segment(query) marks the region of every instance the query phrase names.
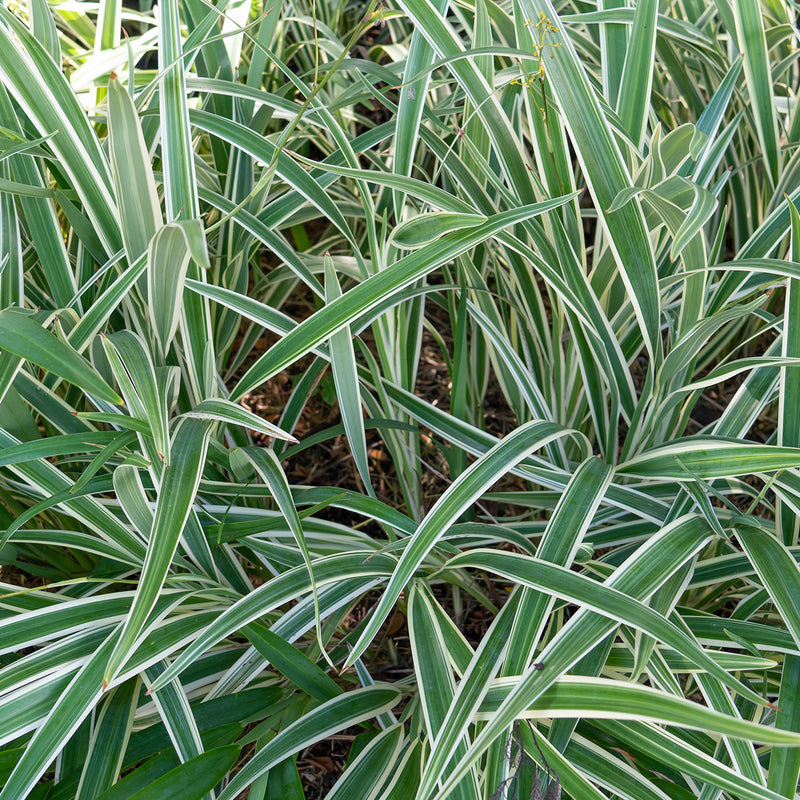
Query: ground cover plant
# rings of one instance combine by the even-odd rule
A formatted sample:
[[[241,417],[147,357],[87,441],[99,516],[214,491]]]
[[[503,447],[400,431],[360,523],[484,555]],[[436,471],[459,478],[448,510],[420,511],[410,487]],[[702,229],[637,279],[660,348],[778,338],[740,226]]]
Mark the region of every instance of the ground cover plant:
[[[381,798],[710,800],[794,798],[800,769],[800,215],[797,9],[792,2],[469,0],[392,0],[379,5],[341,0],[163,0],[159,5],[32,0],[0,9],[0,800]]]

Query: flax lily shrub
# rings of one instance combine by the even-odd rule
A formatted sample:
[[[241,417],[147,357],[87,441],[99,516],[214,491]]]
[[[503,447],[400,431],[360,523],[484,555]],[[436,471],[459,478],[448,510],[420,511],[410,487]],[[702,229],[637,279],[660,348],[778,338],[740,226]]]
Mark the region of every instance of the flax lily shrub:
[[[795,5],[787,2],[550,4],[549,0],[388,0],[379,6],[326,0],[164,0],[159,6],[32,1],[0,7],[0,800],[269,799],[324,796],[304,760],[308,748],[332,737],[349,744],[327,798],[397,800],[544,798],[654,800],[795,798],[800,767],[800,325],[800,116]],[[303,472],[310,450],[339,437],[348,450],[344,468]],[[341,420],[296,442],[323,386]],[[277,385],[282,406],[271,417],[257,413],[259,397]],[[433,360],[438,385],[419,372]]]

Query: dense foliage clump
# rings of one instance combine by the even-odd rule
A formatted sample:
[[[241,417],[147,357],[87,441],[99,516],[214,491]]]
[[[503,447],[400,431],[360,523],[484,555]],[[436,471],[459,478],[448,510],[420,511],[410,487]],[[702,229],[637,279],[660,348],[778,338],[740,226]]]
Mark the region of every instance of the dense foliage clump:
[[[330,0],[179,0],[83,3],[31,0],[0,10],[0,800],[381,799],[776,800],[795,797],[800,767],[800,276],[798,45],[794,2],[741,0],[729,3],[514,0],[391,0],[380,5]]]

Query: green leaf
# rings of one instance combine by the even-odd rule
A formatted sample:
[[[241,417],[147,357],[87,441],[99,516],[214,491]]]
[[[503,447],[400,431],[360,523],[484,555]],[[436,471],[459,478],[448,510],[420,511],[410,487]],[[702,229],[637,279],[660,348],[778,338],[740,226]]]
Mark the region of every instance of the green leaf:
[[[775,98],[764,25],[764,17],[758,0],[733,0],[732,4],[739,50],[744,54],[744,68],[749,97],[754,113],[756,130],[768,173],[773,183],[777,183],[780,169],[780,151],[778,121],[775,109]]]
[[[800,448],[778,447],[707,436],[698,436],[679,439],[636,456],[618,467],[619,474],[648,479],[665,479],[692,480],[697,477],[708,479],[774,471],[800,466]]]
[[[88,757],[82,773],[75,800],[93,800],[118,780],[130,734],[139,697],[140,683],[138,679],[131,679],[108,693],[94,727]]]
[[[452,681],[449,665],[445,673],[443,661],[449,661],[451,657],[444,645],[445,632],[436,623],[437,609],[430,599],[413,607],[410,599],[409,606],[415,618],[410,617],[413,653],[420,680],[428,683],[420,692],[432,745],[431,755],[425,768],[430,776],[440,770],[455,767],[466,755],[468,742],[467,729],[503,663],[507,653],[514,627],[519,621],[520,605],[525,593],[517,589],[498,613],[469,662],[457,687],[446,685]],[[475,796],[477,790],[473,781],[461,781],[455,792],[463,797]]]
[[[611,250],[641,330],[645,346],[657,366],[661,358],[660,307],[655,260],[648,236],[643,213],[638,202],[634,201],[612,213],[608,209],[620,191],[631,186],[632,181],[616,141],[589,81],[584,67],[566,28],[559,24],[558,37],[562,44],[552,49],[543,59],[547,83],[560,108],[560,118],[567,129],[588,187],[608,234]],[[541,14],[558,26],[558,15],[549,0],[518,0],[524,17],[532,20],[539,19]],[[533,26],[527,26],[530,37],[527,46],[534,46],[535,31]]]
[[[591,457],[580,464],[573,474],[550,519],[536,551],[536,558],[568,568],[575,558],[577,550],[589,528],[611,482],[612,469],[599,458]],[[517,622],[511,636],[511,645],[503,671],[505,675],[522,674],[528,667],[556,598],[551,593],[526,590]]]
[[[133,417],[146,423],[155,445],[155,454],[147,440],[143,440],[144,451],[154,460],[158,459],[169,464],[170,454],[169,429],[167,402],[159,388],[153,361],[142,339],[133,332],[122,330],[103,339],[104,350],[130,413]]]
[[[163,224],[159,199],[148,153],[135,107],[131,98],[113,72],[108,85],[108,109],[109,149],[125,250],[130,264],[146,252],[151,241]]]
[[[342,691],[330,677],[305,655],[284,639],[260,624],[250,624],[241,629],[244,634],[267,661],[299,688],[318,700],[326,701],[339,695]]]
[[[216,642],[247,624],[261,618],[279,606],[297,599],[311,591],[310,581],[306,564],[300,563],[277,576],[231,605],[180,654],[168,669],[153,685],[152,691],[156,691],[178,675],[202,653]],[[385,553],[363,550],[341,553],[316,559],[313,564],[318,589],[329,584],[342,584],[351,578],[366,591],[388,575],[397,561]],[[292,553],[297,561],[294,544],[292,542]]]
[[[13,309],[0,310],[0,348],[28,361],[77,386],[99,399],[118,405],[122,405],[122,400],[106,383],[88,362],[74,350],[36,322],[29,315]]]
[[[276,764],[306,747],[346,728],[377,716],[395,706],[401,699],[400,690],[385,684],[376,684],[344,693],[307,713],[297,721],[287,727],[253,756],[234,777],[219,796],[218,800],[233,800],[257,778]]]
[[[397,760],[402,748],[404,730],[400,723],[383,731],[373,738],[365,748],[348,765],[344,773],[326,796],[326,800],[349,800],[356,797],[366,800],[375,800],[380,797],[378,793],[382,786],[393,776],[398,764]]]
[[[115,440],[119,435],[119,431],[104,431],[90,432],[78,433],[47,437],[35,441],[25,442],[17,445],[4,447],[0,452],[0,466],[4,466],[39,459],[46,459],[61,455],[74,455],[81,452],[89,452],[97,448],[101,448]]]
[[[41,44],[4,5],[0,5],[0,17],[5,24],[0,26],[0,76],[7,91],[22,107],[40,135],[52,135],[50,143],[61,169],[65,171],[77,192],[107,254],[115,252],[121,247],[118,223],[118,214],[111,192],[111,179],[105,155],[84,110],[61,70]],[[49,188],[46,195],[52,198],[52,192]]]
[[[623,747],[628,746],[655,759],[657,763],[667,765],[672,769],[703,782],[726,790],[731,796],[747,800],[781,800],[780,796],[725,765],[702,750],[686,742],[671,732],[649,724],[637,722],[616,721],[608,719],[599,722],[597,726],[602,735],[612,735]]]
[[[369,494],[374,495],[369,469],[362,403],[356,361],[350,326],[346,326],[332,335],[329,341],[331,364],[337,400],[350,447],[361,481]],[[326,303],[331,303],[343,296],[331,257],[327,252],[324,259]]]
[[[232,744],[227,746],[212,749],[189,760],[155,780],[148,786],[130,795],[115,794],[113,800],[163,800],[168,797],[179,797],[183,800],[202,800],[214,786],[218,784],[232,768],[238,758],[240,750],[239,746]],[[101,795],[95,800],[104,800],[105,795]]]
[[[655,62],[655,54],[658,4],[658,0],[640,0],[635,7],[631,32],[627,46],[621,79],[617,109],[620,119],[635,145],[641,149],[646,130]],[[616,53],[609,53],[606,58],[613,59],[618,58]]]
[[[203,400],[190,411],[183,413],[182,418],[188,418],[220,421],[245,427],[277,439],[294,443],[299,443],[295,437],[239,405],[228,400],[219,398]]]
[[[147,620],[160,594],[192,506],[205,462],[210,426],[206,420],[189,420],[182,421],[174,434],[171,447],[171,462],[164,469],[146,555],[135,598],[114,651],[108,662],[103,679],[104,683],[109,683],[130,655],[143,631]]]
[[[545,446],[548,442],[572,432],[553,423],[533,421],[518,428],[503,439],[457,478],[437,501],[404,548],[400,561],[370,618],[360,635],[346,663],[350,665],[368,646],[389,614],[397,599],[423,560],[458,517],[496,481],[533,451]]]
[[[285,519],[293,535],[298,548],[301,552],[307,569],[312,590],[318,644],[324,656],[333,667],[326,653],[322,633],[317,587],[311,558],[301,520],[294,503],[286,476],[274,451],[251,447],[241,449],[242,455],[247,458],[268,487],[277,505]]]
[[[439,211],[435,212],[426,212],[406,220],[399,225],[392,231],[390,242],[400,249],[415,250],[453,231],[472,228],[486,223],[488,218],[479,214]]]
[[[697,703],[633,682],[581,676],[563,676],[537,698],[536,703],[521,715],[527,718],[597,718],[630,719],[677,725],[751,741],[800,747],[800,733],[769,727],[717,712]],[[479,718],[489,719],[515,685],[516,677],[495,680],[481,707]]]
[[[180,320],[184,284],[190,259],[194,259],[205,266],[209,263],[205,249],[202,221],[197,219],[169,223],[160,228],[149,244],[148,257],[148,300],[155,332],[163,354],[168,351]]]
[[[0,792],[0,800],[18,800],[25,797],[46,770],[52,761],[61,751],[71,735],[82,721],[90,714],[103,692],[102,672],[109,655],[119,636],[116,629],[93,654],[89,661],[85,663],[52,705],[47,716],[30,741],[8,780]]]
[[[780,692],[778,699],[778,711],[776,715],[776,727],[794,731],[800,731],[800,658],[794,655],[786,655],[781,673]],[[767,787],[790,799],[795,793],[800,773],[800,750],[793,748],[782,748],[774,747],[770,757]]]
[[[791,366],[787,365],[781,371],[781,390],[779,394],[778,419],[778,445],[796,447],[800,445],[800,367],[796,365]],[[790,278],[787,282],[784,313],[784,327],[781,339],[781,357],[800,357],[800,333],[797,325],[792,322],[800,317],[800,281]],[[789,545],[796,544],[800,533],[800,518],[784,502],[779,502],[777,509],[778,524],[785,544]],[[791,254],[793,262],[800,262],[800,216],[794,204],[787,200],[791,219]]]
[[[519,208],[496,215],[482,226],[448,235],[395,262],[392,267],[375,274],[352,289],[336,301],[328,304],[299,325],[276,344],[250,368],[240,380],[233,393],[233,399],[240,398],[323,342],[336,332],[368,312],[387,294],[404,288],[448,261],[515,223],[565,204],[575,196],[570,195]],[[202,287],[192,285],[195,291],[202,293]]]
[[[197,258],[191,228],[201,229],[198,187],[189,117],[189,100],[186,88],[186,73],[191,59],[184,57],[180,13],[182,4],[177,0],[166,0],[159,5],[158,48],[158,65],[161,78],[159,89],[159,112],[166,222],[191,221],[187,241],[194,263],[179,267],[174,264],[164,264],[169,273],[158,277],[156,284],[180,286],[180,293],[168,298],[156,298],[163,314],[159,322],[161,335],[173,330],[172,323],[183,301],[183,346],[186,351],[189,383],[197,400],[215,394],[213,385],[205,383],[203,361],[206,352],[213,357],[213,341],[207,301],[190,293],[182,293],[184,277],[203,280],[203,273],[197,266],[208,264],[207,257]],[[162,337],[161,342],[166,350],[170,337]],[[214,23],[218,17],[212,12],[208,15]]]
[[[61,65],[61,48],[54,18],[46,0],[32,0],[29,7],[31,13],[33,34],[50,56],[55,64]]]
[[[427,768],[420,787],[419,798],[427,798],[438,781],[442,781],[441,796],[445,797],[477,759],[513,721],[523,709],[529,707],[544,690],[618,626],[620,620],[630,620],[631,614],[652,616],[653,622],[664,630],[654,636],[661,639],[672,624],[641,602],[661,585],[709,541],[709,530],[704,522],[695,517],[682,517],[663,529],[634,552],[614,573],[603,588],[595,582],[585,578],[587,592],[580,602],[590,606],[581,609],[556,634],[539,655],[540,661],[519,678],[507,699],[474,740],[466,758],[445,776],[440,769]],[[582,577],[557,566],[522,557],[532,580],[527,582],[539,590],[550,591],[551,579],[539,582],[539,571],[562,575],[568,580]],[[624,609],[615,600],[607,610],[609,616],[598,617],[593,607],[604,589],[613,589],[621,604],[637,603],[637,611]],[[686,637],[679,649],[687,652],[690,647],[698,659],[706,660],[697,645],[687,645],[691,638],[676,629],[678,637]],[[508,557],[515,559],[514,553],[487,552],[484,557],[490,562]],[[756,693],[740,684],[739,692],[753,700]],[[451,560],[456,564],[475,554],[465,553]],[[719,678],[729,685],[733,678],[723,673]],[[709,664],[708,668],[718,675],[719,669],[716,664]],[[520,581],[521,571],[513,580]],[[653,629],[646,631],[651,636]]]
[[[737,536],[748,558],[781,615],[786,627],[800,648],[800,578],[800,567],[782,542],[762,529],[744,524],[740,524],[736,526]]]

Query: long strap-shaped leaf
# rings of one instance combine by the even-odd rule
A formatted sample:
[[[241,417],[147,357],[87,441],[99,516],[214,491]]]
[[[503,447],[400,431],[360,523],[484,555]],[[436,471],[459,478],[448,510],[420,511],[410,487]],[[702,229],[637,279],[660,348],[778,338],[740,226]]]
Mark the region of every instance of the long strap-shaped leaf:
[[[93,800],[117,781],[123,762],[139,697],[140,682],[137,677],[127,681],[110,692],[97,719],[93,733],[88,757],[82,773],[75,800]]]
[[[359,475],[367,493],[374,496],[369,467],[361,394],[351,328],[346,326],[331,336],[329,346],[332,370],[337,399],[351,452]],[[326,302],[333,302],[342,296],[332,257],[327,252],[324,257],[324,267]]]
[[[31,316],[14,309],[0,310],[0,348],[29,361],[59,377],[82,388],[91,395],[114,404],[121,404],[122,400],[107,384],[85,359],[34,320]]]
[[[395,706],[402,696],[398,690],[385,684],[375,684],[340,695],[308,713],[280,733],[254,756],[231,781],[220,795],[218,800],[233,800],[258,777],[285,758],[326,737],[365,720],[379,715]]]
[[[772,76],[764,27],[764,19],[761,6],[758,0],[732,0],[739,49],[744,55],[744,67],[750,102],[754,112],[756,130],[769,174],[774,184],[778,180],[780,168],[780,154],[779,135]]]
[[[159,692],[152,695],[156,707],[176,751],[183,762],[187,761],[203,752],[203,748],[197,724],[184,689],[177,680],[167,685]],[[152,665],[145,670],[146,681],[151,681],[158,677],[165,669],[166,663],[162,661]]]
[[[607,585],[600,585],[587,577],[553,564],[549,564],[521,555],[492,551],[476,550],[455,557],[448,562],[448,567],[458,568],[471,567],[485,570],[542,591],[547,591],[581,605],[613,620],[622,620],[667,644],[719,679],[732,689],[746,695],[755,702],[762,702],[761,698],[728,673],[691,638],[649,606]]]
[[[627,48],[618,99],[617,111],[628,133],[637,147],[642,148],[647,121],[655,60],[655,52],[658,4],[657,0],[640,0],[636,5],[631,33]],[[606,52],[606,56],[611,62],[619,58],[618,54]]]
[[[696,703],[638,683],[595,677],[563,676],[539,696],[535,704],[521,714],[527,718],[568,718],[572,717],[630,719],[672,724],[757,742],[800,746],[800,733],[777,729],[718,712]],[[480,718],[489,719],[513,689],[517,680],[516,676],[495,680],[479,711]]]
[[[137,593],[117,645],[108,663],[104,677],[106,683],[111,680],[131,652],[162,589],[196,493],[204,465],[211,423],[205,420],[188,419],[181,422],[172,440],[170,467],[165,467],[157,501],[153,525]]]
[[[779,709],[776,716],[776,726],[795,731],[800,730],[800,658],[794,655],[786,655],[781,674],[780,692],[778,700]],[[767,787],[789,798],[795,795],[800,769],[800,750],[793,748],[775,748],[771,752]]]
[[[800,466],[800,448],[790,447],[780,447],[748,443],[708,436],[685,437],[646,452],[619,466],[618,473],[645,479],[674,479],[686,481],[726,477],[781,470]]]
[[[231,399],[237,400],[329,338],[333,334],[378,305],[387,294],[398,291],[513,224],[565,204],[573,196],[566,196],[519,208],[493,216],[483,225],[446,236],[408,255],[352,289],[314,314],[276,344],[250,368],[235,387]],[[195,291],[203,291],[194,285]]]
[[[609,610],[613,618],[599,616],[595,610],[582,609],[561,630],[540,655],[540,662],[526,672],[475,740],[466,758],[445,777],[444,773],[452,743],[460,738],[461,730],[451,729],[440,737],[426,767],[418,795],[419,800],[429,797],[438,782],[443,782],[438,798],[445,798],[474,762],[513,721],[520,712],[534,703],[537,697],[588,651],[618,625],[620,619],[629,619],[628,613],[614,602]],[[679,567],[709,540],[709,530],[705,522],[695,517],[682,517],[653,537],[626,561],[604,586],[619,592],[622,604],[635,603],[642,614],[657,617],[661,628],[657,638],[664,633],[661,616],[640,602],[654,591]],[[543,569],[556,573],[569,572],[553,565],[535,564],[530,573]],[[594,609],[600,585],[590,582],[594,591],[579,602],[588,601]],[[539,584],[537,575],[531,575],[537,588],[549,590],[549,584]],[[753,693],[742,686],[740,690],[752,698]],[[724,682],[729,683],[731,679],[727,674]],[[700,648],[695,646],[693,650],[701,654]],[[720,669],[714,664],[714,674]],[[503,554],[491,553],[492,558]]]
[[[782,800],[780,796],[763,786],[756,784],[698,748],[686,743],[671,732],[644,722],[633,722],[604,719],[597,724],[599,728],[632,747],[637,751],[653,757],[684,774],[723,789],[738,800]]]
[[[5,5],[0,5],[0,18],[5,24],[0,24],[0,75],[6,88],[35,125],[40,134],[50,136],[49,144],[58,158],[59,165],[67,174],[78,192],[87,214],[96,227],[96,231],[108,255],[120,249],[118,214],[111,192],[111,180],[107,160],[85,113],[63,74],[39,42]]]
[[[0,643],[0,654],[36,645],[65,636],[77,631],[92,630],[119,623],[128,613],[132,603],[131,593],[126,591],[113,594],[100,595],[66,601],[60,601],[44,607],[31,610],[16,610],[14,617],[3,621],[3,637]],[[164,591],[160,597],[157,606],[159,612],[176,603],[184,592]],[[4,595],[4,604],[13,607],[13,597]]]
[[[645,776],[640,773],[635,763],[629,762],[615,752],[577,734],[573,735],[564,751],[564,760],[594,784],[607,788],[611,794],[630,800],[670,800],[669,796],[658,788]],[[540,736],[540,742],[543,752],[547,752],[548,765],[552,751],[548,752],[547,741]],[[554,763],[551,769],[558,769]]]
[[[458,81],[483,125],[487,136],[491,139],[494,150],[506,179],[522,202],[530,203],[536,195],[526,168],[526,164],[519,137],[509,117],[479,66],[480,60],[475,58],[461,58],[465,52],[464,45],[454,29],[439,11],[439,6],[429,0],[398,0],[397,4],[408,16],[433,49],[448,61],[449,70]]]
[[[139,435],[144,454],[168,465],[170,460],[169,447],[168,415],[166,399],[158,390],[155,368],[144,343],[139,336],[130,331],[120,331],[102,339],[104,349],[130,414],[135,418],[146,422],[152,435],[152,444],[149,437]]]
[[[167,222],[179,220],[196,220],[200,217],[185,78],[185,62],[182,49],[178,0],[165,0],[160,7],[159,44],[159,67],[163,75],[160,94],[160,113],[163,167]],[[183,296],[183,305],[181,318],[184,335],[184,346],[188,352],[189,378],[197,400],[217,394],[214,384],[204,385],[204,356],[209,353],[213,362],[213,341],[207,300],[187,291]],[[188,266],[188,277],[204,281],[203,272],[193,260]]]
[[[521,592],[514,593],[496,617],[470,662],[457,692],[452,676],[451,658],[437,612],[437,604],[416,585],[410,591],[408,613],[411,642],[424,716],[430,740],[435,741],[453,706],[463,709],[471,717],[478,708],[494,677],[502,665],[503,656],[509,645],[509,638],[519,607]],[[462,781],[453,794],[458,798],[474,796],[476,789],[474,782]],[[466,742],[463,736],[450,753],[456,764],[466,753]]]
[[[268,487],[276,503],[288,525],[302,554],[308,572],[313,596],[318,644],[323,654],[327,657],[323,640],[318,597],[311,558],[303,530],[300,516],[294,503],[286,476],[274,451],[264,448],[248,447],[242,449],[242,452]]]
[[[69,305],[76,289],[75,276],[67,254],[64,239],[52,197],[34,197],[8,192],[3,194],[3,201],[8,207],[3,219],[4,237],[8,226],[12,229],[17,223],[15,207],[17,203],[25,222],[30,241],[39,258],[46,281],[48,291],[57,308]],[[49,194],[42,172],[35,160],[23,153],[9,157],[7,162],[11,170],[3,173],[5,177],[14,176],[18,182],[37,187]],[[22,128],[18,123],[16,111],[6,92],[4,88],[0,92],[0,115],[6,128],[24,140]],[[23,267],[12,247],[13,240],[2,246],[1,253],[12,255],[12,260],[4,267],[2,282],[13,280],[8,271],[17,271],[13,279],[21,287]],[[2,308],[11,305],[25,306],[24,302],[11,302],[3,299]],[[44,4],[48,15],[52,18],[52,14]]]
[[[552,49],[542,60],[548,88],[558,103],[561,120],[569,133],[584,176],[607,231],[614,256],[641,329],[645,344],[656,367],[661,358],[660,307],[656,268],[643,214],[637,200],[614,212],[606,213],[619,192],[630,187],[632,182],[616,141],[603,113],[573,44],[562,25],[558,32],[562,45]],[[541,14],[555,22],[559,17],[549,0],[518,0],[524,16],[531,20],[539,19]],[[535,35],[530,25],[530,36]]]
[[[748,558],[781,615],[785,625],[795,641],[800,647],[800,568],[786,547],[776,538],[760,528],[737,526],[737,536]]]
[[[298,441],[295,437],[243,407],[224,399],[207,399],[202,401],[190,411],[183,414],[183,418],[208,419],[249,428],[271,437],[296,444]]]
[[[800,366],[788,366],[781,369],[781,391],[779,395],[778,445],[797,447],[800,443]],[[800,281],[792,279],[787,282],[781,356],[790,358],[800,356]],[[778,526],[785,544],[790,545],[796,544],[800,530],[800,518],[784,503],[779,501],[777,507]],[[792,260],[796,262],[800,261],[800,216],[795,205],[788,201],[792,224]]]
[[[735,736],[729,735],[731,731],[718,731],[726,736],[721,743],[727,751],[736,770],[749,779],[758,784],[766,785],[766,777],[760,764],[755,751],[751,744]],[[701,673],[696,676],[697,684],[710,708],[731,718],[741,721],[742,715],[728,691],[714,677]],[[712,724],[708,724],[707,730],[712,730]]]
[[[293,602],[310,591],[311,587],[307,568],[303,563],[276,577],[228,608],[191,643],[153,685],[150,691],[156,691],[175,677],[209,647],[224,637],[286,603]],[[386,554],[361,552],[345,553],[315,560],[313,564],[314,574],[318,590],[329,584],[346,582],[350,577],[363,580],[364,591],[372,587],[375,577],[387,577],[397,561]]]
[[[575,472],[550,519],[537,551],[537,559],[569,568],[579,544],[591,524],[610,482],[613,470],[599,458],[593,457],[583,462]],[[555,601],[553,594],[527,590],[521,603],[517,623],[511,635],[512,645],[503,671],[504,675],[521,674],[529,666],[529,662],[547,619],[548,613]]]
[[[356,796],[361,800],[375,800],[380,797],[377,793],[384,783],[390,780],[397,768],[404,737],[404,725],[398,724],[383,731],[370,741],[368,745],[349,763],[345,772],[326,796],[327,800],[350,800]]]
[[[116,629],[97,650],[89,661],[83,666],[58,699],[47,718],[31,740],[0,793],[0,800],[18,800],[25,797],[63,747],[71,735],[96,705],[103,691],[103,670],[118,637]]]
[[[185,64],[182,56],[181,29],[179,14],[180,3],[176,0],[167,0],[162,5],[161,10],[159,50],[159,67],[163,75],[161,82],[160,115],[165,195],[168,221],[196,218],[199,214],[193,153],[191,139],[185,81]]]
[[[96,798],[96,800],[119,800],[123,797],[127,800],[160,800],[171,797],[179,797],[183,800],[199,800],[204,797],[230,772],[240,753],[240,748],[234,744],[214,748],[168,771],[132,794],[127,793],[132,790],[117,793],[112,789]],[[129,774],[133,776],[138,775],[139,769]]]
[[[346,664],[351,665],[366,649],[391,611],[397,599],[426,556],[462,513],[494,483],[528,455],[556,438],[569,434],[571,431],[553,423],[541,421],[533,421],[520,427],[503,439],[456,479],[440,498],[425,518],[405,548],[399,562],[370,619],[353,648]]]
[[[355,247],[355,240],[348,223],[340,208],[322,188],[313,177],[285,153],[279,152],[276,157],[275,147],[270,141],[245,126],[204,111],[192,111],[191,122],[199,128],[230,142],[256,158],[268,163],[275,161],[278,174],[294,189],[335,224]]]
[[[109,146],[112,169],[114,173],[116,194],[120,210],[120,220],[126,253],[131,264],[140,256],[146,252],[150,241],[162,224],[160,204],[150,161],[138,116],[132,98],[113,74],[108,85],[108,112]]]
[[[65,507],[70,515],[80,520],[94,531],[101,538],[114,545],[123,545],[129,553],[142,553],[142,547],[136,536],[107,509],[93,498],[76,496],[65,503]],[[38,489],[39,494],[49,497],[63,492],[68,494],[75,484],[52,464],[44,460],[39,460],[9,467],[12,470]],[[0,429],[0,448],[22,444],[17,439]]]

